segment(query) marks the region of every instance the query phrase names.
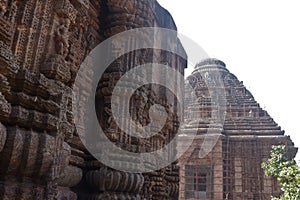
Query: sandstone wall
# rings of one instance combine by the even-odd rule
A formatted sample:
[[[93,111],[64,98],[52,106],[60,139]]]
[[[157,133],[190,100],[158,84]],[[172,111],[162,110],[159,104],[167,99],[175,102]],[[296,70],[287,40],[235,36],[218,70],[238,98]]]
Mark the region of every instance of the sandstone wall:
[[[75,78],[80,65],[88,54],[97,44],[115,34],[134,28],[156,26],[177,29],[169,13],[153,0],[24,0],[5,0],[0,2],[0,133],[0,199],[147,199],[176,199],[178,194],[178,168],[175,163],[166,168],[159,171],[147,174],[134,174],[116,171],[105,166],[94,159],[86,150],[79,138],[79,134],[85,134],[85,129],[79,130],[75,128],[72,110],[72,89]],[[116,74],[122,74],[133,66],[128,63],[143,63],[155,59],[160,62],[167,63],[182,73],[187,64],[185,60],[164,52],[147,50],[124,55],[118,65],[111,66],[101,80],[99,84],[104,87],[107,80],[111,86],[116,83],[104,77]],[[103,126],[108,126],[109,113],[100,112],[109,108],[109,103],[102,99],[111,95],[111,88],[107,87],[106,93],[99,92],[99,119]],[[146,142],[148,150],[153,149],[159,141],[162,146],[174,132],[171,128],[165,128],[162,133],[163,137]],[[116,130],[111,136],[111,140],[130,149],[140,143],[136,143],[127,138],[121,137],[121,133]],[[152,97],[152,101],[167,105],[170,94],[166,91]],[[89,85],[93,75],[91,71],[86,71],[87,76],[81,77],[87,86],[85,91],[79,91],[86,95],[92,95]],[[159,93],[160,88],[154,88],[153,93]],[[143,90],[149,95],[150,87]],[[78,112],[86,112],[83,108]],[[179,42],[177,48],[182,48]]]

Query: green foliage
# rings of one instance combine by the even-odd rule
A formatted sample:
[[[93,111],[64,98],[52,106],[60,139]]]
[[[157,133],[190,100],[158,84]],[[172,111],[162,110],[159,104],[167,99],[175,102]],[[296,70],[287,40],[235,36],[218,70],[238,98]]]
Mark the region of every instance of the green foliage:
[[[272,148],[270,157],[267,162],[262,163],[262,167],[265,171],[266,176],[271,176],[276,177],[280,184],[283,194],[278,198],[273,197],[272,200],[300,200],[300,169],[296,162],[294,160],[290,160],[285,156],[286,152],[285,147],[284,145],[281,145],[277,146],[273,146]]]

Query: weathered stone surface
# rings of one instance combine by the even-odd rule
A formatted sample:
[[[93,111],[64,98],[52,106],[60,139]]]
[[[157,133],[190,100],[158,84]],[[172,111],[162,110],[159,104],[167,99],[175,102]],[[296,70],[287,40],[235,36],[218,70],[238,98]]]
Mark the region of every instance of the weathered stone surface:
[[[6,129],[7,128],[0,123],[0,152],[1,152],[3,148],[6,141],[7,134]]]
[[[50,173],[49,169],[53,168],[53,162],[55,151],[54,147],[55,141],[55,137],[42,133],[38,133],[30,131],[25,131],[21,129],[17,128],[7,128],[7,136],[5,145],[1,153],[0,152],[1,157],[0,164],[2,166],[0,170],[2,177],[14,175],[19,176],[46,178]],[[61,161],[57,164],[62,167],[67,165],[68,160],[67,160],[70,153],[70,147],[65,142],[61,151]]]
[[[77,74],[81,64],[91,50],[100,42],[120,32],[139,27],[160,26],[165,28],[176,29],[172,17],[154,0],[101,0],[30,0],[26,1],[18,0],[0,1],[0,188],[0,199],[155,199],[176,199],[178,194],[179,170],[175,163],[155,173],[143,174],[132,174],[109,169],[90,155],[78,137],[86,133],[85,127],[75,129],[74,116],[78,117],[79,123],[84,123],[83,113],[88,112],[83,105],[73,105],[79,108],[73,112],[72,106],[72,90],[78,90],[73,84],[76,76],[85,84],[81,93],[80,102],[87,103],[88,96],[95,95],[101,102],[101,106],[97,110],[100,123],[106,130],[108,137],[115,143],[128,151],[137,152],[148,152],[161,148],[173,134],[173,123],[177,123],[174,114],[170,114],[166,125],[158,137],[140,140],[129,136],[118,129],[111,116],[110,99],[113,88],[116,82],[124,73],[135,65],[142,64],[152,61],[154,53],[158,62],[165,63],[178,63],[170,66],[177,69],[182,73],[187,63],[171,54],[165,54],[151,50],[142,50],[124,55],[112,65],[99,83],[100,87],[96,94],[91,94],[91,88],[93,72],[86,69],[83,74]],[[148,109],[155,103],[159,103],[171,112],[170,107],[170,94],[161,92],[160,87],[146,87],[140,89],[133,99],[138,104],[131,109],[134,120],[144,125],[149,123]],[[130,157],[125,158],[116,154],[109,158],[114,162],[126,167],[136,160]],[[156,114],[154,121],[160,120],[160,116]],[[146,96],[148,100],[144,100],[141,96]],[[177,48],[182,48],[179,43]],[[147,164],[141,163],[141,167]]]
[[[66,187],[73,187],[77,185],[81,180],[83,175],[82,169],[79,168],[74,166],[68,166],[64,168],[64,170],[61,175],[61,179],[60,177],[56,182],[61,186]]]
[[[96,171],[89,171],[86,175],[86,180],[89,185],[95,189],[101,192],[108,191],[124,192],[129,193],[139,193],[144,183],[144,178],[142,174],[132,174],[124,172],[121,172],[109,170],[105,168],[101,168],[100,170]]]

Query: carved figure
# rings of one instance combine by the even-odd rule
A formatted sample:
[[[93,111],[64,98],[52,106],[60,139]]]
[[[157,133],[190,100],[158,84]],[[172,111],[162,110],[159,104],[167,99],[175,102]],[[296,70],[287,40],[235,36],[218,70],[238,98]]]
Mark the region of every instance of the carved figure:
[[[69,30],[70,24],[71,22],[69,18],[62,18],[61,17],[59,26],[57,27],[55,41],[56,39],[56,49],[57,53],[61,55],[62,55],[65,59],[68,54],[69,48]]]
[[[0,15],[2,15],[2,16],[7,12],[8,0],[0,0]]]

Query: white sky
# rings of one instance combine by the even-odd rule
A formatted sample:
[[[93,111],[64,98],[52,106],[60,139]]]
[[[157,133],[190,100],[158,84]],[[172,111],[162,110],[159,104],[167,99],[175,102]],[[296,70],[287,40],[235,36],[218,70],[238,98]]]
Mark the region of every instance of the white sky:
[[[300,148],[300,119],[299,94],[300,78],[298,73],[300,66],[300,2],[296,0],[253,0],[249,1],[241,0],[159,0],[157,1],[171,13],[178,27],[178,32],[190,38],[200,45],[209,55],[210,57],[217,58],[225,62],[230,72],[236,75],[238,79],[244,83],[248,90],[252,93],[256,100],[286,132],[286,135],[290,135],[296,146]],[[298,153],[296,160],[300,160],[300,153]]]

